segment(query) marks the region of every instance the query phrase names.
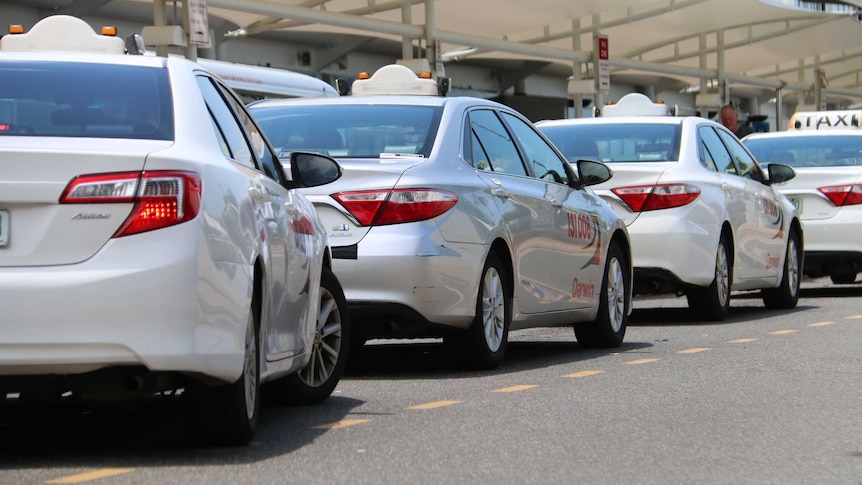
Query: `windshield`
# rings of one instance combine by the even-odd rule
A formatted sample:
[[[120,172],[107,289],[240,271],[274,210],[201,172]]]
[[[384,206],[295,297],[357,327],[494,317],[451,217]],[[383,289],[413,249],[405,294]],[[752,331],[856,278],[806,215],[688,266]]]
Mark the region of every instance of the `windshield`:
[[[379,158],[403,156],[429,157],[440,121],[442,108],[438,106],[386,105],[325,105],[311,106],[252,107],[252,113],[280,156],[293,151],[311,151],[335,157],[366,158]]]
[[[862,165],[862,133],[858,135],[834,135],[826,136],[820,135],[747,139],[742,142],[761,164],[778,163],[786,164],[795,167],[814,167]]]
[[[608,163],[624,162],[675,161],[679,156],[680,124],[650,124],[620,123],[613,124],[539,126],[540,130],[553,142],[570,163],[582,159],[596,160]]]
[[[0,62],[0,135],[120,138],[171,140],[174,135],[172,104],[167,71],[159,68],[103,64],[23,61]]]

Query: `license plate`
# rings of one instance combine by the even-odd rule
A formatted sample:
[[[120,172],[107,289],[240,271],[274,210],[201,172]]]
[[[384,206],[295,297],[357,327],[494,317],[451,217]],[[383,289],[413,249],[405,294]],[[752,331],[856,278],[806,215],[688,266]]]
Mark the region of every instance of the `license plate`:
[[[0,210],[0,247],[4,247],[8,245],[9,241],[9,229],[10,231],[9,212],[6,210]]]
[[[796,198],[789,198],[790,201],[796,209],[799,214],[803,213],[802,212],[802,199]]]

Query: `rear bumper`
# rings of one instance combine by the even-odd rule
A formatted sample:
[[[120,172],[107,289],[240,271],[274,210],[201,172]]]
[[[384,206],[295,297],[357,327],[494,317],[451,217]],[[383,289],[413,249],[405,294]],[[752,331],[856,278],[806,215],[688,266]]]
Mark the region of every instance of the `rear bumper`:
[[[227,382],[235,381],[242,371],[244,350],[243,338],[249,305],[244,297],[249,269],[232,264],[219,268],[201,262],[198,238],[192,236],[177,245],[178,239],[161,234],[149,233],[112,240],[93,258],[76,265],[24,268],[0,267],[0,371],[0,375],[80,374],[117,366],[141,366],[153,372],[168,371],[204,375]]]

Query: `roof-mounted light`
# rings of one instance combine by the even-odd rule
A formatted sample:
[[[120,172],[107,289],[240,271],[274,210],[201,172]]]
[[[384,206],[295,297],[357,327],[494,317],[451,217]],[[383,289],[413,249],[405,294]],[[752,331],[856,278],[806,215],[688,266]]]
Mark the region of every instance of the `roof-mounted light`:
[[[91,26],[79,18],[67,15],[54,15],[45,18],[36,23],[26,34],[22,26],[10,26],[10,33],[16,34],[4,37],[0,43],[0,50],[21,52],[44,51],[82,52],[112,54],[125,54],[126,50],[124,41],[116,36],[116,28],[113,35],[98,35]]]
[[[117,28],[113,26],[103,26],[101,29],[101,34],[105,36],[116,36],[117,34]]]
[[[8,26],[8,30],[9,34],[20,34],[24,33],[24,26],[20,24],[14,24]]]
[[[411,95],[436,96],[440,94],[441,88],[437,81],[432,78],[430,72],[426,73],[428,77],[422,77],[406,66],[398,64],[390,64],[382,67],[369,77],[360,76],[352,85],[352,92],[354,96],[369,95]],[[447,89],[450,84],[446,83]]]

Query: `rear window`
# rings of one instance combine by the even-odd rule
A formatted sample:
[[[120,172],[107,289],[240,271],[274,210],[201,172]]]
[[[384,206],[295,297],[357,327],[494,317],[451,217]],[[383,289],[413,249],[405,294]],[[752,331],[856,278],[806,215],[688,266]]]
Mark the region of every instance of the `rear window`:
[[[7,61],[0,63],[0,135],[31,136],[121,138],[170,140],[174,137],[173,114],[168,77],[165,69],[146,67],[88,63]]]
[[[862,165],[862,134],[857,136],[851,135],[832,135],[826,136],[820,135],[785,137],[744,139],[743,143],[761,164],[778,163],[786,164],[795,167],[817,167]]]
[[[629,123],[623,124],[570,125],[552,126],[539,126],[539,128],[571,163],[581,159],[596,160],[609,163],[626,162],[674,161],[678,159],[681,126],[676,124],[642,124]]]
[[[292,151],[312,151],[335,157],[364,158],[377,158],[388,156],[415,156],[428,157],[439,125],[442,108],[435,106],[383,105],[334,105],[304,106],[299,105],[267,108],[252,108],[251,112],[280,156]]]

